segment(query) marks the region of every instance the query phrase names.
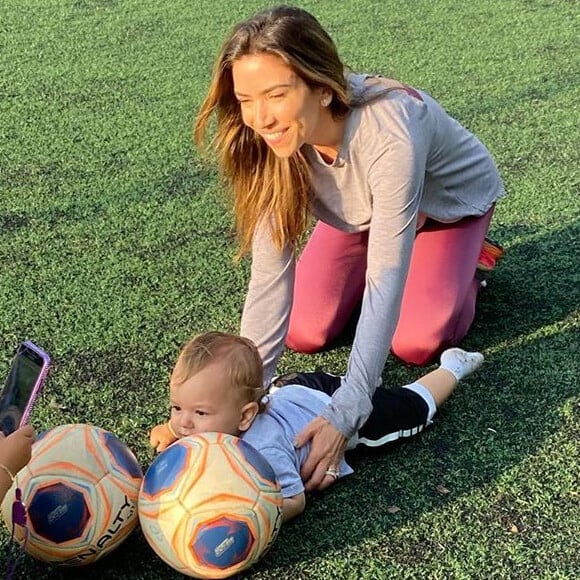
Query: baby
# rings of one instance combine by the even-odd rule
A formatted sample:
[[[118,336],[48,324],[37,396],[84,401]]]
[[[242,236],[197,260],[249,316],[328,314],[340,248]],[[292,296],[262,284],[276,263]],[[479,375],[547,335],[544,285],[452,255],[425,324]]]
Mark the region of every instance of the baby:
[[[268,460],[275,472],[282,489],[283,499],[283,521],[287,521],[302,513],[305,507],[305,493],[300,471],[308,456],[308,445],[299,448],[295,444],[296,436],[329,405],[332,394],[340,385],[340,378],[323,372],[290,374],[279,378],[268,394],[263,387],[263,367],[258,351],[250,340],[235,335],[217,332],[208,332],[192,339],[182,349],[170,378],[170,399],[171,415],[168,422],[153,428],[150,435],[150,443],[159,453],[180,438],[204,432],[220,432],[238,436],[256,448]],[[373,411],[366,422],[349,444],[350,449],[360,445],[375,447],[417,434],[430,424],[438,406],[450,396],[459,381],[479,367],[483,361],[483,355],[452,348],[441,354],[441,366],[410,385],[392,389],[378,388],[373,398]],[[353,472],[344,459],[337,468],[326,470],[326,484]]]

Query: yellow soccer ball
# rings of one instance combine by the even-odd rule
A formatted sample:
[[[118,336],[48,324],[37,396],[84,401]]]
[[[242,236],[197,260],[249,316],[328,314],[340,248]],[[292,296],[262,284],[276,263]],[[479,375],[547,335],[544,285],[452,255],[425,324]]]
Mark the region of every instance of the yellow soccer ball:
[[[214,432],[182,438],[158,456],[145,474],[139,496],[138,511],[142,530],[148,542],[161,559],[181,573],[198,578],[225,578],[246,569],[262,557],[274,541],[281,525],[282,507],[282,496],[272,468],[265,458],[249,444],[234,436]]]
[[[32,557],[54,565],[75,566],[91,564],[116,548],[138,524],[137,507],[138,494],[142,478],[142,471],[134,455],[124,443],[113,434],[97,427],[83,424],[71,424],[57,427],[40,435],[33,445],[31,461],[17,474],[15,482],[2,502],[2,516],[10,532],[14,526],[15,538]],[[27,513],[26,529],[12,521],[13,509],[17,487],[21,490]]]

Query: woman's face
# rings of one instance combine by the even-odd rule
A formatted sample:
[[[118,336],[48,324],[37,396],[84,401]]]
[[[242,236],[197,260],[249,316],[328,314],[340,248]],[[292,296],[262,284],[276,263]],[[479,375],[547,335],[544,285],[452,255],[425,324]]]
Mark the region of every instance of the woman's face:
[[[332,120],[329,110],[320,103],[326,98],[330,102],[330,94],[328,90],[320,88],[312,89],[278,56],[267,53],[242,56],[232,64],[232,72],[235,95],[240,104],[243,122],[261,136],[278,157],[289,157],[304,144],[324,144],[326,127]]]

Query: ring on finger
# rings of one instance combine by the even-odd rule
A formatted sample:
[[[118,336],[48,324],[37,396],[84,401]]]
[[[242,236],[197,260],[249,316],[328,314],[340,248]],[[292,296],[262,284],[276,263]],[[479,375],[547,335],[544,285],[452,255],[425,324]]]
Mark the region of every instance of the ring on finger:
[[[332,466],[325,471],[325,474],[330,476],[334,478],[335,480],[339,478],[340,472],[338,467]]]

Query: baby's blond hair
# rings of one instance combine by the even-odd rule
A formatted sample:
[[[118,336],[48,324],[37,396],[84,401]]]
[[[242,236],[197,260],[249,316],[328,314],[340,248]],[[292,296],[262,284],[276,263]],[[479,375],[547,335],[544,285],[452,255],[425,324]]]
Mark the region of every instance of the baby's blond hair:
[[[263,399],[265,392],[263,385],[263,365],[257,349],[251,340],[237,335],[213,331],[198,335],[186,343],[179,355],[172,374],[171,382],[173,386],[178,387],[209,364],[216,361],[220,361],[226,369],[230,384],[235,390],[243,403],[254,402],[258,403],[260,412],[264,411],[265,405]]]

